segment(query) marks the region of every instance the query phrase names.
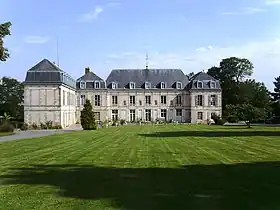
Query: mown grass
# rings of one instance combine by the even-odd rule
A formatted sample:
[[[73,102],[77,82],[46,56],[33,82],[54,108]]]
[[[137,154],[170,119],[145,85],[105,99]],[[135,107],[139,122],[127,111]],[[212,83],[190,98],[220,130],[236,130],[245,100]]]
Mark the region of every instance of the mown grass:
[[[129,209],[133,210],[164,209],[218,210],[253,209],[276,210],[280,209],[280,128],[256,127],[249,129],[241,127],[198,126],[192,125],[168,125],[166,126],[134,126],[103,129],[96,131],[86,131],[63,134],[41,138],[0,143],[0,209],[45,209]]]
[[[14,134],[11,132],[0,132],[0,137],[12,135]]]

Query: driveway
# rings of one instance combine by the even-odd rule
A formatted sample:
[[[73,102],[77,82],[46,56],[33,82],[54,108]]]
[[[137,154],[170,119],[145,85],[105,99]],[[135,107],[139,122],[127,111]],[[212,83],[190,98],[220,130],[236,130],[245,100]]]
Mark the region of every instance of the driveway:
[[[58,130],[36,130],[20,131],[16,131],[14,135],[0,137],[0,143],[2,142],[15,140],[31,138],[36,138],[41,137],[48,136],[56,134],[65,133],[82,130],[81,126],[79,125],[73,125],[69,127],[64,129]]]

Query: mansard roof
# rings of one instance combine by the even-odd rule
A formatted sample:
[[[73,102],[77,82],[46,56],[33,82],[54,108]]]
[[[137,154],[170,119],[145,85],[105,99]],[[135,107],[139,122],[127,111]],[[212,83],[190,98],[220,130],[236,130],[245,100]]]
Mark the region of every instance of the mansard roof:
[[[75,79],[58,67],[58,66],[46,59],[44,59],[30,69],[27,72],[24,84],[36,84],[38,85],[43,84],[41,85],[48,84],[64,84],[73,88],[75,88]]]
[[[221,89],[220,82],[210,75],[204,72],[199,72],[190,78],[190,81],[188,85],[187,86],[188,89]],[[214,86],[211,86],[212,85]]]
[[[135,88],[142,88],[146,81],[151,83],[151,88],[155,88],[160,87],[161,82],[164,82],[166,84],[166,88],[173,88],[176,83],[177,82],[181,82],[183,89],[188,83],[188,78],[186,77],[181,69],[115,69],[113,70],[112,70],[106,81],[107,87],[111,87],[109,86],[114,82],[118,83],[118,88],[127,88],[130,82],[134,82],[135,84]]]
[[[95,86],[95,82],[99,82],[99,84],[98,89],[102,88],[106,88],[105,81],[97,75],[95,73],[91,72],[89,68],[86,68],[85,70],[85,74],[78,79],[77,78],[76,88],[79,89],[81,88],[80,83],[81,82],[85,82],[85,87],[83,88],[89,89],[93,89],[98,88]]]

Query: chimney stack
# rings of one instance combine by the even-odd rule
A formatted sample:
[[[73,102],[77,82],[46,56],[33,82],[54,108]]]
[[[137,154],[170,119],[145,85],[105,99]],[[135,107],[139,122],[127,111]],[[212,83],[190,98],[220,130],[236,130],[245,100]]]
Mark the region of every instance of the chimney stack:
[[[85,70],[85,74],[89,73],[90,72],[90,68],[88,67],[86,67]]]

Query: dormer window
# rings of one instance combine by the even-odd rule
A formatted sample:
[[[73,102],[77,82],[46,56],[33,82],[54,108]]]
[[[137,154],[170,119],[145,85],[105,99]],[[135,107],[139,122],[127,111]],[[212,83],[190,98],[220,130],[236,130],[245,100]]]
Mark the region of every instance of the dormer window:
[[[161,89],[165,89],[166,87],[166,83],[162,82],[161,83]]]
[[[99,81],[95,81],[95,89],[100,89],[100,82]]]
[[[151,87],[151,83],[149,82],[145,82],[145,89],[150,89]]]
[[[85,89],[86,85],[87,84],[83,81],[80,82],[80,87],[81,89]]]
[[[202,88],[203,86],[203,82],[199,81],[197,81],[197,88]]]
[[[135,89],[135,83],[134,82],[130,82],[129,86],[130,88],[131,89]]]
[[[113,82],[112,85],[112,89],[116,89],[117,87],[117,83]]]
[[[176,85],[177,90],[178,89],[182,89],[182,83],[181,82],[177,82]]]
[[[213,81],[211,81],[210,84],[210,88],[216,88],[216,83]]]

